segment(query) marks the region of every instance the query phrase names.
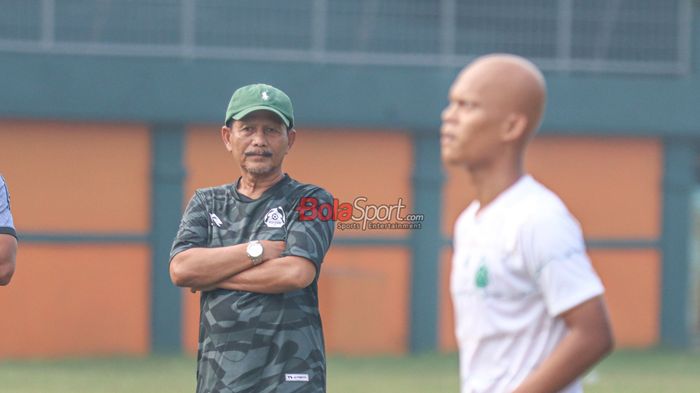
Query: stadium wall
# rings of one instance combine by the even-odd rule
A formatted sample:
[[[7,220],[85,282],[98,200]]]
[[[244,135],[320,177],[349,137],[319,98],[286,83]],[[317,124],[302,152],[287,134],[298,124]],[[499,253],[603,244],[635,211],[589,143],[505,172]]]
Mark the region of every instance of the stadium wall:
[[[310,155],[290,155],[290,170],[302,180],[317,181],[343,198],[366,192],[380,198],[405,193],[416,212],[426,213],[426,228],[407,234],[339,235],[330,253],[320,288],[330,351],[352,353],[381,352],[397,353],[435,348],[455,349],[447,290],[451,221],[469,198],[469,190],[458,173],[440,174],[436,132],[448,87],[459,69],[447,67],[230,60],[180,57],[47,54],[7,50],[0,53],[0,168],[10,186],[21,242],[17,274],[10,288],[0,288],[0,306],[10,317],[0,320],[0,356],[52,356],[118,353],[141,354],[193,348],[193,299],[168,283],[167,254],[179,217],[178,211],[194,187],[223,179],[218,168],[195,172],[196,161],[223,160],[205,155],[209,128],[215,133],[233,87],[261,80],[278,86],[293,95],[299,127],[307,131]],[[689,71],[673,75],[587,72],[547,72],[549,102],[540,137],[527,161],[534,175],[561,194],[582,223],[593,262],[608,287],[607,295],[618,342],[628,346],[666,345],[686,348],[692,339],[688,328],[690,196],[697,184],[695,176],[700,118],[697,108],[700,77],[700,6],[692,4]],[[386,137],[399,148],[396,154],[393,145],[366,166],[359,158]],[[304,172],[319,155],[335,158],[311,173]],[[399,177],[390,183],[376,183],[374,176],[357,175],[362,171]],[[348,298],[346,293],[358,286],[364,290],[359,298]],[[389,318],[386,326],[356,315]],[[331,177],[341,171],[352,174],[346,182]],[[373,305],[362,315],[360,303]]]
[[[148,323],[151,311],[148,290],[151,271],[151,251],[146,241],[149,230],[149,202],[151,190],[149,171],[149,131],[144,125],[21,121],[0,121],[0,168],[9,185],[13,212],[20,237],[16,274],[10,287],[0,289],[0,309],[4,310],[0,323],[0,357],[123,354],[146,354],[150,351]]]
[[[231,182],[239,175],[220,141],[218,124],[203,124],[184,127],[76,122],[0,121],[0,138],[5,152],[0,158],[0,166],[11,188],[13,209],[22,240],[15,281],[0,293],[0,307],[14,317],[0,321],[0,357],[89,355],[122,353],[142,355],[154,350],[196,350],[198,297],[171,286],[167,273],[167,253],[174,229],[156,230],[159,213],[173,198],[177,204],[166,215],[177,224],[179,212],[196,188]],[[355,354],[385,353],[398,354],[431,346],[430,339],[416,340],[411,337],[415,319],[423,318],[424,329],[433,329],[434,344],[443,350],[455,350],[448,282],[452,222],[473,196],[465,174],[449,169],[444,177],[437,169],[438,189],[422,190],[415,186],[427,174],[417,175],[421,155],[430,154],[414,145],[425,142],[426,136],[397,129],[300,128],[296,144],[286,162],[286,170],[298,180],[322,185],[343,202],[363,195],[373,204],[394,203],[401,197],[410,212],[423,213],[415,204],[421,193],[440,196],[437,245],[443,258],[417,259],[416,243],[430,242],[417,235],[431,235],[430,230],[339,231],[323,268],[319,289],[328,350],[332,353]],[[660,238],[664,144],[659,138],[547,136],[537,138],[527,158],[527,167],[534,175],[561,195],[582,224],[594,264],[606,284],[616,338],[622,346],[645,347],[658,343],[661,270]],[[414,281],[422,281],[429,291],[435,288],[429,274],[441,277],[433,306],[415,301]],[[161,190],[173,185],[181,191],[165,193]],[[172,146],[180,138],[182,147]]]

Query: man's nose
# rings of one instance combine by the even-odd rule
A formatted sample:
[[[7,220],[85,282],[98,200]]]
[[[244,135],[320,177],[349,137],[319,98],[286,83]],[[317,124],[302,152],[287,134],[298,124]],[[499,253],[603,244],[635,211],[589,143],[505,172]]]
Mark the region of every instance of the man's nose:
[[[263,146],[267,145],[264,131],[261,127],[261,129],[256,130],[253,135],[252,143],[257,146]]]
[[[452,119],[454,114],[454,109],[452,104],[448,104],[443,110],[441,114],[441,118],[443,122],[446,122]]]

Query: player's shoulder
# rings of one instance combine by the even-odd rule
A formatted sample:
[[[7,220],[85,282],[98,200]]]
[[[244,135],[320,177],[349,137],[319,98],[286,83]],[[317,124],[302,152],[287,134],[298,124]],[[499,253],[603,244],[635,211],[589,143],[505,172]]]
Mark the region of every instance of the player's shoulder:
[[[218,185],[209,187],[199,188],[195,190],[194,197],[202,200],[203,202],[206,201],[219,200],[217,199],[225,200],[231,195],[231,191],[235,186],[235,184],[230,183],[228,184]]]
[[[298,199],[302,197],[312,197],[327,202],[334,200],[332,194],[320,186],[313,184],[300,182],[290,177],[290,181],[287,183],[285,193],[287,195],[292,199]]]
[[[552,225],[558,222],[564,223],[577,222],[562,199],[553,191],[532,177],[528,177],[527,181],[519,209],[522,213],[521,222],[524,226],[529,226]]]
[[[455,226],[459,226],[467,222],[474,217],[479,207],[479,202],[475,200],[470,202],[468,206],[459,214],[455,222]]]
[[[565,204],[557,194],[534,178],[528,175],[523,181],[522,185],[518,189],[519,194],[517,198],[518,204],[517,209],[525,211],[536,211],[542,214],[549,213],[560,213],[568,210]]]

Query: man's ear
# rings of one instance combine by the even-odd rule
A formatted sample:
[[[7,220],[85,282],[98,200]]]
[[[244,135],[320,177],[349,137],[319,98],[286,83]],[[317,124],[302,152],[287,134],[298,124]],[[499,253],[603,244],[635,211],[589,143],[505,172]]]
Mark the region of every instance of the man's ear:
[[[513,113],[508,116],[505,125],[502,135],[503,141],[510,142],[521,139],[526,134],[529,120],[525,115],[518,113]]]
[[[290,150],[295,141],[296,134],[296,130],[293,128],[288,131],[288,151]]]
[[[230,138],[232,131],[232,127],[227,127],[229,126],[223,125],[221,131],[221,137],[228,152],[232,152],[232,146],[230,142]]]

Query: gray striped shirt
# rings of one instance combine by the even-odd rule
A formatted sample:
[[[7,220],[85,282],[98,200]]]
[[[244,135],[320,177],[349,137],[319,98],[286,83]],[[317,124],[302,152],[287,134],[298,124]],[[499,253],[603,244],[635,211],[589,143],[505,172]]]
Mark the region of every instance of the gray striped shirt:
[[[0,234],[8,234],[17,237],[10,208],[10,199],[9,192],[5,183],[4,178],[0,175]]]

